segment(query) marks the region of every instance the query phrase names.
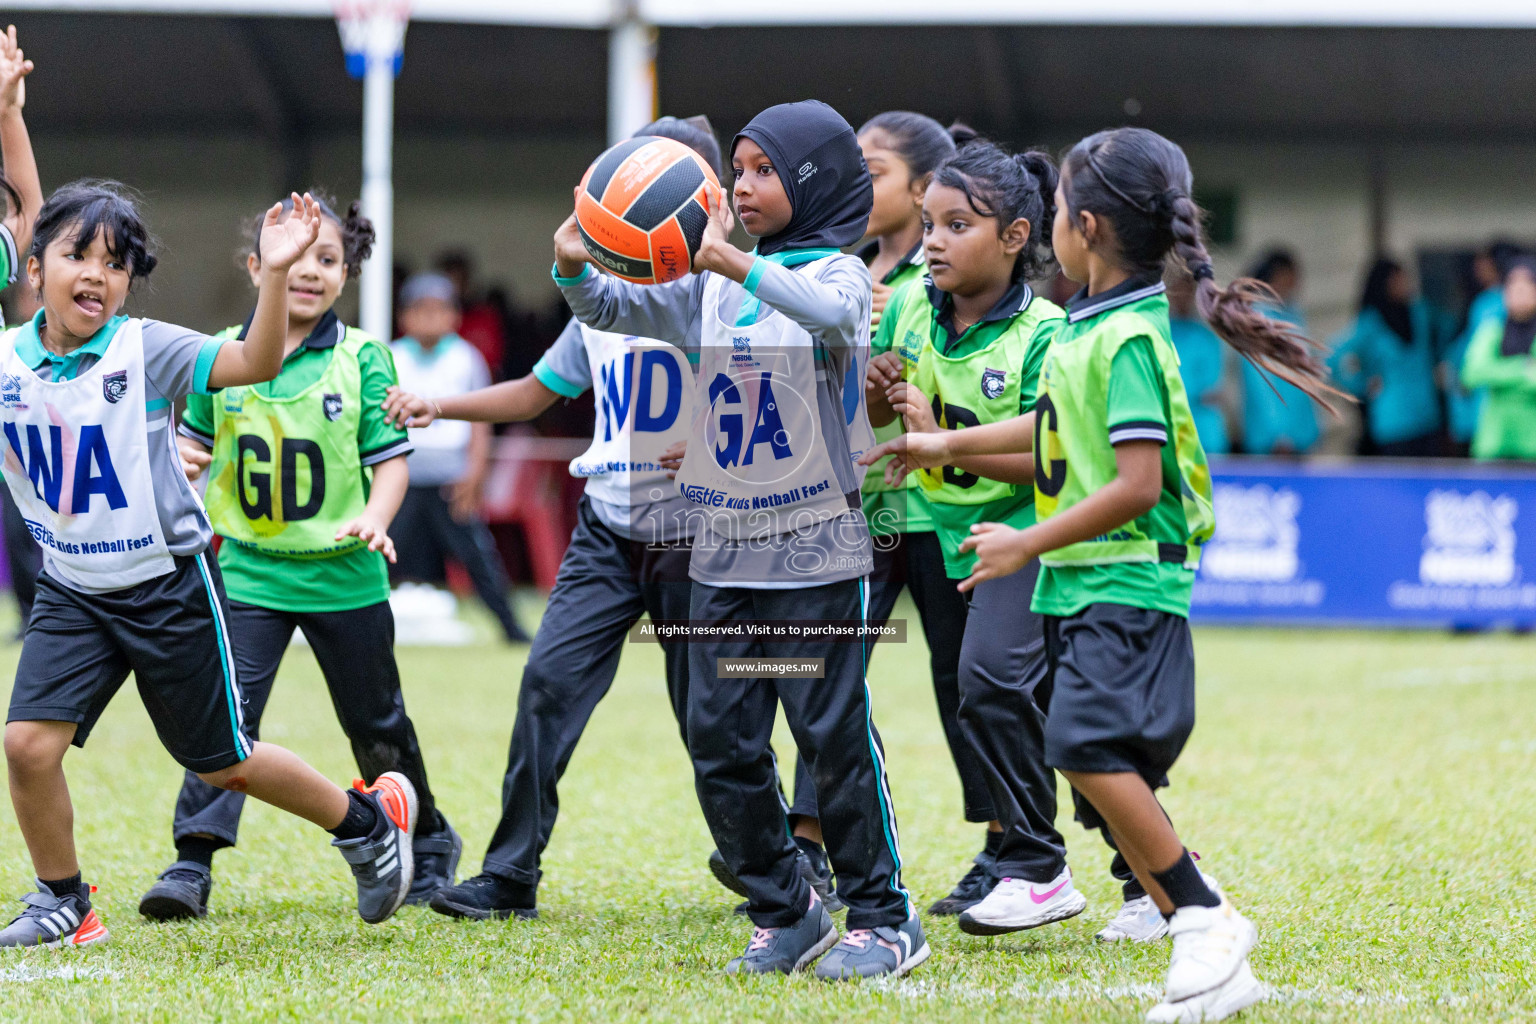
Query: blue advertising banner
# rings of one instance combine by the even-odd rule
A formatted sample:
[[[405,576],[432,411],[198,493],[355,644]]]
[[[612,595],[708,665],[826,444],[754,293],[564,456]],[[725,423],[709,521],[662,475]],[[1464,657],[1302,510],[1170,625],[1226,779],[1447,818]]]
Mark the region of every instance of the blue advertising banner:
[[[1204,552],[1194,588],[1192,619],[1207,622],[1414,626],[1536,624],[1536,469],[1453,462],[1377,462],[1299,463],[1232,459],[1212,461],[1216,532]]]

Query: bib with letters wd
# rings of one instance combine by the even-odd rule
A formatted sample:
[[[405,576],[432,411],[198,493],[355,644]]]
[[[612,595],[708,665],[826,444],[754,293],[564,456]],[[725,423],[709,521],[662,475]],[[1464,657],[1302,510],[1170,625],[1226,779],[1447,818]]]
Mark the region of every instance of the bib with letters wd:
[[[298,558],[331,556],[363,545],[358,537],[335,540],[336,530],[363,512],[366,502],[357,438],[361,416],[361,372],[358,354],[363,345],[379,343],[360,331],[348,329],[320,378],[298,394],[285,398],[262,396],[254,386],[228,388],[213,397],[214,445],[206,500],[215,530],[230,540],[274,556]]]
[[[101,359],[80,377],[64,382],[43,381],[15,352],[17,328],[0,335],[0,431],[4,438],[3,474],[31,535],[49,551],[51,570],[69,585],[96,591],[123,589],[172,572],[175,566],[161,529],[150,472],[141,320],[129,318],[119,328]]]
[[[850,439],[835,438],[836,452],[830,449],[819,412],[818,382],[826,373],[811,335],[776,310],[752,325],[729,325],[720,319],[721,294],[728,280],[712,273],[705,284],[697,392],[686,457],[676,483],[685,497],[706,509],[712,531],[734,539],[775,536],[849,511],[833,459],[850,460],[850,442],[861,451],[861,435],[873,440],[864,404],[862,380],[864,359],[857,359],[849,375],[856,386],[844,385],[843,415]]]
[[[660,455],[674,443],[686,440],[692,413],[693,375],[685,354],[671,344],[635,336],[599,331],[579,326],[591,371],[596,419],[591,447],[570,463],[570,475],[586,479],[586,492],[599,501],[623,507],[676,497],[676,486],[659,462]]]

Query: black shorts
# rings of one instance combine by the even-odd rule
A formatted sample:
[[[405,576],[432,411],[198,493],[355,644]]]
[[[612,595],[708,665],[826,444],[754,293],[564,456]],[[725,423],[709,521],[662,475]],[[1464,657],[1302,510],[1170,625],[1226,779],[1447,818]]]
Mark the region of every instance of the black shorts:
[[[79,725],[72,743],[82,747],[95,723],[130,672],[134,673],[141,698],[163,745],[182,766],[197,773],[214,772],[242,761],[251,751],[227,632],[228,606],[216,561],[207,552],[176,560],[173,572],[119,591],[93,595],[75,591],[44,573],[38,577],[36,602],[26,631],[7,721],[69,721]]]
[[[1108,603],[1096,603],[1069,617],[1043,616],[1048,675],[1037,690],[1037,699],[1046,712],[1045,761],[1058,770],[1098,773],[1136,772],[1154,788],[1167,785],[1167,772],[1177,759],[1193,729],[1195,718],[1195,665],[1188,619],[1170,613]]]

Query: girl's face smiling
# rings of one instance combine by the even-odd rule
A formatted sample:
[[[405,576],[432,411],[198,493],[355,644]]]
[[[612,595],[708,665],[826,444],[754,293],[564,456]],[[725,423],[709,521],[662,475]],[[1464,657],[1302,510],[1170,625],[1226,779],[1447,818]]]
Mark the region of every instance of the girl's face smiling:
[[[311,324],[317,321],[335,304],[347,280],[347,267],[344,261],[344,246],[339,226],[328,217],[321,217],[318,239],[289,270],[287,278],[287,299],[290,324]],[[260,286],[260,260],[253,254],[248,257],[248,269],[254,286]]]
[[[76,235],[62,233],[47,246],[40,262],[36,256],[28,258],[28,280],[33,289],[41,292],[46,320],[46,340],[74,347],[85,342],[115,316],[126,300],[131,280],[130,268],[123,259],[111,252],[104,231],[98,230],[88,244],[80,246]]]
[[[790,223],[793,211],[782,181],[766,153],[751,138],[740,138],[732,152],[733,198],[737,216],[747,234],[757,237],[771,236],[783,230]]]

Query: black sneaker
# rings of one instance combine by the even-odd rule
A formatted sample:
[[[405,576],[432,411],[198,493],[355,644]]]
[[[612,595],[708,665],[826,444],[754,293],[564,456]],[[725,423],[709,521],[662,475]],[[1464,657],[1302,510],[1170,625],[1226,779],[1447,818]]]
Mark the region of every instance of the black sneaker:
[[[409,905],[426,905],[437,890],[454,885],[456,881],[456,871],[462,851],[462,838],[440,814],[442,828],[434,833],[416,836],[413,841],[415,872],[411,888],[405,902]]]
[[[140,914],[153,920],[166,921],[201,917],[206,915],[212,883],[211,870],[202,864],[190,861],[177,861],[159,875],[157,881],[142,897],[139,907]]]
[[[832,874],[825,851],[819,844],[805,837],[795,836],[794,840],[800,856],[800,868],[803,875],[821,899],[828,913],[836,913],[846,908],[843,902],[837,895]]]
[[[822,848],[811,840],[794,836],[798,869],[809,885],[816,891],[828,913],[834,913],[846,908],[836,893],[826,856]],[[749,897],[748,891],[727,865],[719,850],[712,850],[707,863],[715,878],[725,887],[740,896]],[[734,908],[736,914],[745,914],[749,904],[743,903]]]
[[[991,859],[984,854],[978,856],[974,865],[960,880],[948,895],[934,902],[928,909],[928,914],[936,916],[955,916],[977,904],[989,894],[998,882],[991,869]]]
[[[432,910],[447,916],[475,920],[506,919],[512,917],[520,919],[533,919],[538,917],[533,888],[491,874],[480,874],[457,884],[438,889],[431,897],[429,904]]]

